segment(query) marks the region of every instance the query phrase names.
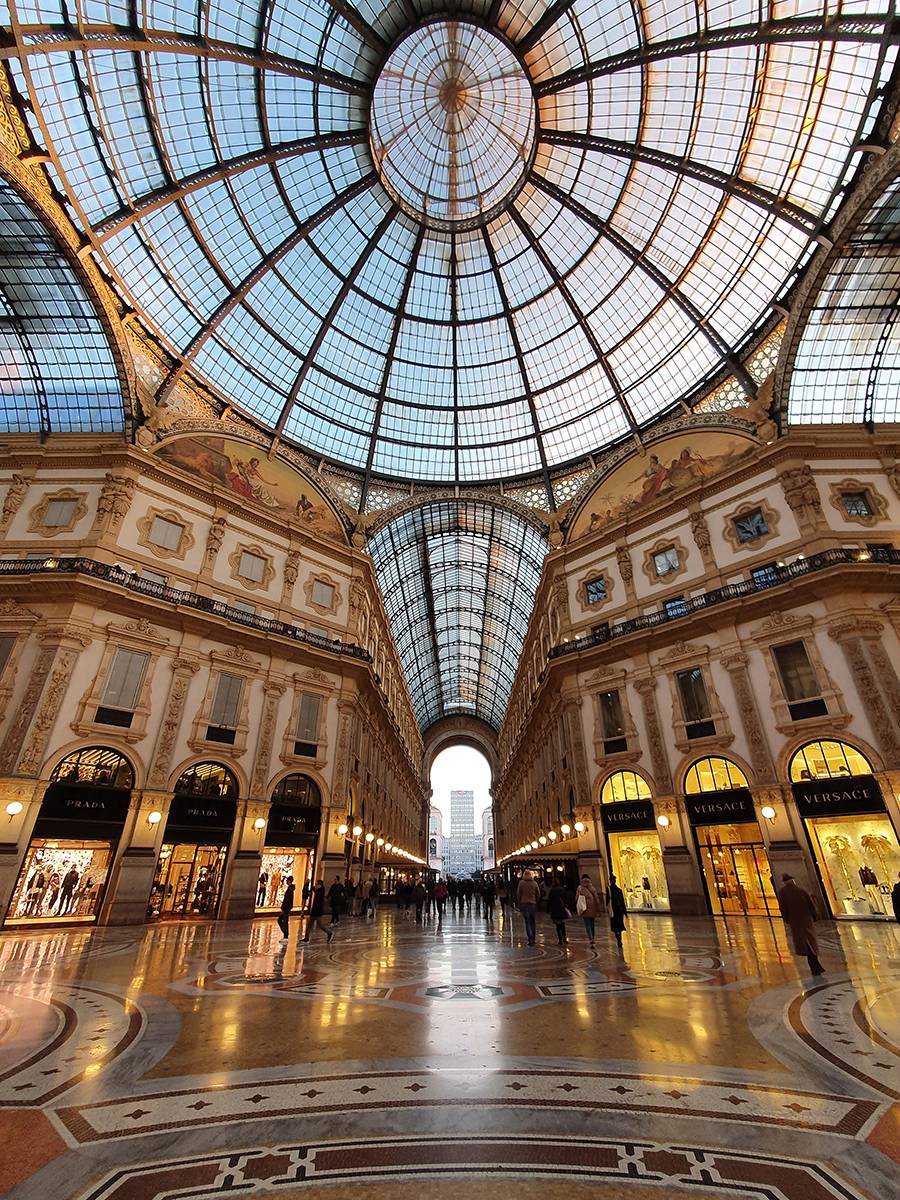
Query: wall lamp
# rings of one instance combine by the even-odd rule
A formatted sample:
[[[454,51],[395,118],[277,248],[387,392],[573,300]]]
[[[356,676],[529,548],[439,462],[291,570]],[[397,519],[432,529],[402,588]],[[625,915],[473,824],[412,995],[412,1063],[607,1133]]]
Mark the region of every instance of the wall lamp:
[[[259,817],[254,820],[253,828],[258,831],[261,831],[265,827],[266,823],[265,818]]]
[[[23,809],[23,803],[19,801],[10,801],[7,805],[5,810],[11,822],[13,817],[19,814]]]
[[[761,814],[768,822],[774,822],[776,817],[776,811],[774,807],[770,805],[766,805],[761,808]]]
[[[671,823],[669,817],[664,814],[657,817],[657,824],[663,829],[668,829]]]
[[[152,828],[159,824],[162,819],[161,811],[155,810],[149,813],[147,817],[147,825]]]

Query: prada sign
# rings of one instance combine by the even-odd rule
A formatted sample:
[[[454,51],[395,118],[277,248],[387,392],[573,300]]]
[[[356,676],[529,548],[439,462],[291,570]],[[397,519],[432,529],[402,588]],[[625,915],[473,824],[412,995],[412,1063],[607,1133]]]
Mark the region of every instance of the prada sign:
[[[691,826],[700,826],[750,822],[757,822],[751,792],[744,788],[685,796],[686,810]]]
[[[40,812],[40,821],[55,820],[78,822],[111,822],[123,824],[127,816],[130,800],[130,790],[97,788],[60,784],[51,784],[45,793]]]
[[[283,804],[273,803],[269,810],[265,839],[266,845],[314,848],[317,844],[322,811],[318,808],[301,807]]]
[[[236,817],[236,801],[232,799],[182,795],[175,795],[170,808],[168,827],[211,829],[226,831],[233,829]]]
[[[648,800],[639,800],[635,801],[601,805],[601,820],[604,830],[608,832],[628,832],[653,829],[655,825],[655,817],[652,802]]]
[[[792,789],[799,813],[805,818],[859,814],[885,811],[885,804],[878,784],[872,776],[850,776],[820,780],[806,780],[794,783]]]

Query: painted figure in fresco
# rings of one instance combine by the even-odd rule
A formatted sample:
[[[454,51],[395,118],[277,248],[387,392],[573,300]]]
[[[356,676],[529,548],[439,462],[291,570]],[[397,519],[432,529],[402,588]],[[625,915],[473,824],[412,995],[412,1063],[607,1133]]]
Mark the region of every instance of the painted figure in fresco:
[[[246,464],[238,459],[231,460],[231,465],[227,475],[233,489],[237,494],[272,508],[280,508],[280,503],[270,489],[270,483],[259,473],[259,458],[253,457]]]
[[[641,492],[640,503],[647,503],[656,497],[669,482],[670,469],[663,466],[656,454],[652,454],[648,465],[643,473],[644,481]]]

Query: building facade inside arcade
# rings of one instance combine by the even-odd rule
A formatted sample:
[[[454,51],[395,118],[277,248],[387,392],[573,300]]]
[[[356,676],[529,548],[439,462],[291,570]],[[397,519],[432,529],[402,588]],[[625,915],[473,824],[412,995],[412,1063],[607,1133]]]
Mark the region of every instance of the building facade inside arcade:
[[[518,5],[466,5],[409,18],[415,5],[375,5],[377,20],[336,2],[295,37],[287,20],[265,50],[227,5],[213,5],[202,37],[178,6],[126,38],[131,16],[12,4],[0,77],[0,289],[3,309],[0,473],[0,916],[4,928],[242,918],[278,911],[289,878],[300,909],[317,879],[440,875],[447,862],[440,815],[430,817],[429,769],[440,749],[459,741],[481,748],[492,766],[493,802],[478,857],[496,878],[619,880],[630,913],[771,918],[778,879],[793,873],[837,920],[887,920],[900,865],[900,426],[897,422],[900,183],[894,25],[864,7],[811,29],[732,13],[721,45],[648,22],[639,47],[587,23],[579,5],[557,4],[536,19]]]

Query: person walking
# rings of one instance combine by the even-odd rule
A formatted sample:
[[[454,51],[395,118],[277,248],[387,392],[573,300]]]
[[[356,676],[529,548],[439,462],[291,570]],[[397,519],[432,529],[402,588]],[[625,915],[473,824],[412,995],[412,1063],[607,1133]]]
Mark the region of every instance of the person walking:
[[[555,880],[548,895],[548,913],[556,928],[558,944],[562,946],[567,945],[566,922],[571,915],[566,902],[566,892],[560,880]]]
[[[369,919],[374,921],[377,916],[377,910],[380,897],[380,886],[377,878],[373,877],[369,886],[368,895],[369,904],[368,911]]]
[[[277,923],[282,933],[282,942],[286,943],[289,939],[289,917],[294,906],[295,888],[293,878],[290,874],[286,880],[286,887],[281,901],[280,910],[277,917]]]
[[[586,874],[581,877],[581,882],[576,892],[576,909],[577,915],[581,916],[591,949],[595,948],[595,921],[600,909],[600,898],[589,876]]]
[[[530,870],[526,870],[517,888],[516,901],[523,919],[528,946],[534,946],[536,933],[536,917],[537,905],[540,898],[540,890]]]
[[[331,925],[337,925],[340,920],[340,915],[344,908],[346,895],[344,887],[339,876],[336,876],[334,882],[328,892],[328,899],[331,915]]]
[[[306,933],[302,940],[308,943],[314,923],[325,935],[329,944],[334,936],[334,930],[325,924],[323,919],[325,908],[326,898],[324,882],[320,880],[315,885],[312,892]]]
[[[445,907],[449,894],[448,885],[443,879],[439,879],[435,887],[434,893],[437,910],[438,926],[442,925]]]
[[[891,895],[894,915],[895,920],[900,924],[900,874],[898,874],[898,881],[894,883]]]
[[[610,913],[610,927],[616,939],[617,945],[620,951],[622,950],[622,935],[625,928],[627,909],[624,894],[616,881],[616,877],[613,873],[610,877],[610,883],[606,893],[606,900]]]
[[[798,885],[791,874],[783,874],[782,879],[782,886],[777,895],[781,914],[789,927],[795,955],[806,957],[812,976],[824,975],[824,969],[818,958],[818,946],[815,928],[815,924],[819,914],[814,900],[810,893]]]
[[[413,889],[413,897],[415,905],[415,923],[422,924],[423,910],[427,895],[427,891],[420,877],[416,882]]]
[[[493,923],[495,900],[495,886],[493,880],[489,878],[484,881],[482,892],[483,915],[486,921]]]

